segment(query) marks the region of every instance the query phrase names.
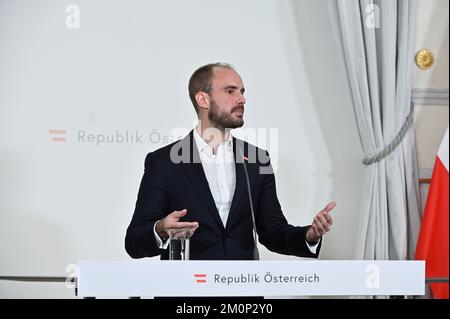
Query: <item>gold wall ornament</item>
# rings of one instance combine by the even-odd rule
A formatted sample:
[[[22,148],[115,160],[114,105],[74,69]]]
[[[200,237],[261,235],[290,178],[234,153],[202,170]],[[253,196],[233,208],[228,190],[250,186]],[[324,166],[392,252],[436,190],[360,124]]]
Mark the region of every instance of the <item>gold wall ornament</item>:
[[[433,65],[435,61],[434,55],[432,51],[428,49],[423,49],[419,51],[418,51],[416,55],[416,63],[419,68],[423,70],[425,70],[430,69]]]

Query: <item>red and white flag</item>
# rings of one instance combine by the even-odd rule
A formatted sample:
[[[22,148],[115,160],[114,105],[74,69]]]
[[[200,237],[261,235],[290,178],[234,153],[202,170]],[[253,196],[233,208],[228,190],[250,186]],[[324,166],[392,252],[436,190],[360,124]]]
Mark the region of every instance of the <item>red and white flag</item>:
[[[449,278],[449,133],[448,128],[445,136],[439,149],[434,168],[425,208],[416,250],[416,260],[426,260],[426,278]],[[449,298],[449,284],[448,283],[435,283],[430,285],[431,287],[433,298]]]

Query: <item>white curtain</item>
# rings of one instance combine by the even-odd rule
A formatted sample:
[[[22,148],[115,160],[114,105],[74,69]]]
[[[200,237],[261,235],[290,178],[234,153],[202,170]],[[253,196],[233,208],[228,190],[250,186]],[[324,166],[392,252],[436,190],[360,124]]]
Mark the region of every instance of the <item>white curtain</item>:
[[[418,176],[414,131],[412,125],[411,88],[414,48],[416,13],[416,0],[330,0],[330,5],[336,21],[344,53],[348,78],[352,93],[355,116],[362,146],[367,161],[366,166],[363,196],[356,243],[355,259],[382,260],[397,260],[414,259],[415,247],[420,225],[420,210]]]

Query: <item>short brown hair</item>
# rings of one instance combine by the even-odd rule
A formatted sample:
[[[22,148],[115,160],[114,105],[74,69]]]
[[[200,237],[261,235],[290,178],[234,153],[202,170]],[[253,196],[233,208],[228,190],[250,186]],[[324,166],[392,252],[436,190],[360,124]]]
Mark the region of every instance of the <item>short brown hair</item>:
[[[201,67],[194,72],[190,78],[188,88],[189,92],[189,96],[194,107],[197,113],[199,108],[195,96],[198,92],[204,92],[209,94],[211,93],[213,77],[213,72],[215,68],[220,67],[229,69],[234,70],[233,66],[229,64],[225,63],[213,63]]]

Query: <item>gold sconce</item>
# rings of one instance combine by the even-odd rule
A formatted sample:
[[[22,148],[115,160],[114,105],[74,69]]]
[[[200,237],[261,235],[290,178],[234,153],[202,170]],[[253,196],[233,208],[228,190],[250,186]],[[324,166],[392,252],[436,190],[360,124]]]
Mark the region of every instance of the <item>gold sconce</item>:
[[[432,51],[428,49],[423,49],[416,53],[416,63],[419,68],[423,70],[427,70],[431,68],[434,65],[435,61],[434,55]]]

